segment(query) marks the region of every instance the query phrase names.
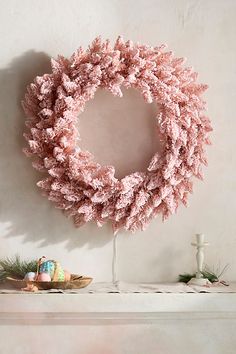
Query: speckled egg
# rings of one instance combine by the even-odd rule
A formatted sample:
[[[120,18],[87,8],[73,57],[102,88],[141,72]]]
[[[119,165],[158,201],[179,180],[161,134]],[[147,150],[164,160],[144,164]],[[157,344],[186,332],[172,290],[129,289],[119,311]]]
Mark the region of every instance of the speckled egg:
[[[40,265],[39,270],[39,274],[44,273],[46,273],[50,275],[51,280],[56,281],[63,281],[65,280],[65,276],[64,271],[58,262],[57,262],[53,260],[47,260]]]
[[[66,270],[64,270],[64,281],[70,281],[71,279],[71,273]]]
[[[44,261],[40,266],[39,269],[39,273],[48,273],[52,279],[55,271],[55,262],[51,260],[46,260],[48,261]]]

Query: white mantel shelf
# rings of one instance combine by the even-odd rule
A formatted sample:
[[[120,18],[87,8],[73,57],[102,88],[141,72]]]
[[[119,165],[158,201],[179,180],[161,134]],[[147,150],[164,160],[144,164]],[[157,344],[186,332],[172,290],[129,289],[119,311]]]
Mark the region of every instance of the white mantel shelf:
[[[30,324],[47,322],[58,323],[88,321],[98,320],[109,321],[151,321],[169,319],[215,319],[236,319],[236,293],[183,293],[179,294],[175,293],[114,293],[110,294],[106,293],[98,294],[100,293],[62,294],[39,294],[23,293],[21,294],[0,294],[0,324],[14,324],[18,323],[23,324]]]

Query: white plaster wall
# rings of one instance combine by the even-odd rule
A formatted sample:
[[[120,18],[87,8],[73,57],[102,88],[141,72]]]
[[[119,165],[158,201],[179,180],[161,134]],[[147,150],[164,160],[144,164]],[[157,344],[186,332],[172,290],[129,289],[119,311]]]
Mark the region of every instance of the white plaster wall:
[[[20,104],[26,85],[36,76],[49,70],[48,57],[60,54],[68,56],[80,45],[87,46],[93,38],[99,34],[114,41],[120,33],[126,38],[154,45],[165,42],[179,56],[185,56],[200,74],[200,81],[209,83],[210,88],[206,96],[214,128],[213,146],[208,149],[209,166],[205,171],[205,183],[195,181],[195,193],[190,198],[189,209],[180,208],[179,213],[163,224],[159,219],[153,221],[147,230],[133,235],[123,232],[118,235],[116,272],[118,279],[126,281],[173,281],[179,273],[193,269],[194,254],[189,244],[195,232],[204,232],[211,244],[207,251],[207,263],[212,266],[231,264],[226,276],[230,280],[236,280],[236,259],[235,255],[236,241],[235,211],[236,201],[235,131],[236,125],[235,112],[236,90],[236,0],[148,0],[93,0],[83,1],[69,0],[20,0],[2,0],[0,10],[0,196],[0,258],[18,253],[24,257],[38,257],[44,255],[58,259],[68,269],[93,276],[96,281],[111,281],[112,275],[113,244],[110,225],[100,229],[91,224],[79,229],[74,228],[71,221],[67,219],[46,200],[41,195],[35,184],[39,177],[21,151],[24,144],[22,134],[24,127],[24,117]],[[83,115],[89,120],[81,119],[82,144],[94,150],[100,161],[115,163],[120,174],[145,164],[155,146],[151,129],[152,123],[148,118],[153,108],[140,102],[137,96],[127,93],[122,104],[114,98],[99,93]],[[120,118],[123,124],[121,131],[115,117]],[[95,124],[97,112],[99,124]],[[140,146],[145,147],[139,155]],[[109,113],[113,123],[109,122]],[[104,143],[107,139],[108,149]],[[115,135],[111,140],[111,132]]]

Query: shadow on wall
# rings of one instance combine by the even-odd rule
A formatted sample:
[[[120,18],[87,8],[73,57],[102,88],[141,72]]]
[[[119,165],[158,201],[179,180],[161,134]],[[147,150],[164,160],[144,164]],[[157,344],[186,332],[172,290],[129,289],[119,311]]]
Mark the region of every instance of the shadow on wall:
[[[1,235],[4,237],[10,237],[23,236],[24,242],[37,242],[39,247],[62,242],[65,242],[65,247],[69,250],[86,245],[90,248],[100,247],[112,239],[112,233],[110,225],[105,225],[102,229],[91,223],[86,225],[79,229],[74,228],[72,221],[68,219],[45,198],[40,195],[40,190],[36,187],[36,183],[40,178],[40,174],[32,168],[30,160],[26,158],[22,152],[22,148],[26,145],[23,136],[25,116],[21,107],[21,102],[28,84],[33,81],[34,77],[51,71],[49,57],[44,53],[29,51],[21,56],[13,60],[9,66],[5,69],[0,70],[0,142],[1,146],[0,151],[0,191],[1,195],[0,208]]]

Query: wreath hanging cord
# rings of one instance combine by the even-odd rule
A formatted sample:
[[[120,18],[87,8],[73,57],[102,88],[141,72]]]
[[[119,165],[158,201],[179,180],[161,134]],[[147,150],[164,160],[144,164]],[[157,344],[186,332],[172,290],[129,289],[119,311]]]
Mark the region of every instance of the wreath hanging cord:
[[[27,131],[24,135],[28,143],[28,147],[24,149],[26,155],[34,158],[33,167],[40,171],[45,171],[48,175],[37,183],[47,197],[68,216],[73,217],[74,223],[78,227],[93,219],[100,227],[110,219],[115,234],[121,227],[134,232],[139,229],[143,230],[153,218],[162,213],[163,220],[175,213],[181,201],[186,206],[188,194],[192,191],[192,176],[203,179],[201,167],[207,164],[204,147],[211,143],[208,135],[212,129],[209,118],[205,115],[205,102],[201,96],[208,86],[197,82],[197,74],[192,68],[184,67],[184,58],[174,58],[173,53],[165,50],[166,46],[153,47],[134,43],[130,41],[125,42],[119,36],[112,48],[109,40],[103,42],[100,37],[94,40],[87,50],[80,48],[68,59],[61,56],[51,60],[52,73],[36,77],[33,83],[28,86],[23,105],[27,118],[26,123]],[[147,103],[156,102],[159,108],[157,123],[159,128],[159,134],[163,145],[162,152],[154,154],[145,172],[135,172],[119,180],[115,176],[114,166],[101,166],[94,158],[92,154],[79,148],[77,142],[79,134],[77,126],[78,116],[85,108],[86,102],[93,98],[98,88],[109,90],[113,95],[122,97],[121,88],[133,88],[139,91]]]

